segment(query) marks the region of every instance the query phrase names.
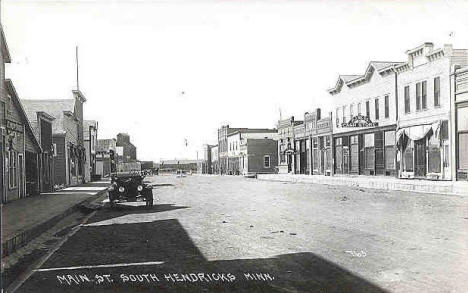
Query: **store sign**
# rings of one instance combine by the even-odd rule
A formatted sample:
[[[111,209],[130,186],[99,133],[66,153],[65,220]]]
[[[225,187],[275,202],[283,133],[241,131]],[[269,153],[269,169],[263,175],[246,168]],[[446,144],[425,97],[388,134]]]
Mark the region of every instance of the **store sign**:
[[[372,122],[369,117],[361,115],[357,115],[357,116],[352,117],[350,121],[346,123],[342,123],[341,126],[342,127],[374,127],[378,126],[378,123],[376,122]]]
[[[6,120],[6,128],[8,132],[9,133],[14,132],[18,132],[22,133],[23,131],[23,125],[19,123],[10,120]]]

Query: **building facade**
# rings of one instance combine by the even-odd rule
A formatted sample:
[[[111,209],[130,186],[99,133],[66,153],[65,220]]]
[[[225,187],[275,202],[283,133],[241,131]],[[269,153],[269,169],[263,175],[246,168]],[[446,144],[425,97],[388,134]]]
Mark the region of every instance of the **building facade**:
[[[84,145],[86,153],[85,170],[84,174],[85,182],[89,182],[96,179],[96,154],[98,135],[98,122],[93,120],[84,120],[83,129],[83,135]]]
[[[241,152],[241,145],[245,140],[250,139],[277,139],[277,129],[268,129],[246,128],[241,128],[236,131],[230,133],[227,137],[227,148],[228,146],[227,154],[228,162],[226,172],[226,174],[233,175],[239,175],[243,173],[243,163],[245,160],[245,154]]]
[[[96,158],[96,176],[103,178],[109,177],[112,171],[112,153],[116,154],[116,139],[112,138],[112,139],[97,139]],[[115,160],[115,155],[114,156],[114,166],[117,162]]]
[[[307,174],[320,175],[327,175],[329,176],[333,174],[333,156],[332,133],[333,128],[332,123],[332,113],[329,113],[329,117],[321,117],[321,109],[317,109],[311,113],[305,113],[304,121],[305,123],[306,134],[308,138],[307,142],[308,162],[308,169]]]
[[[446,45],[442,48],[435,49],[432,43],[425,43],[406,52],[409,61],[395,67],[398,74],[398,130],[397,134],[399,169],[401,178],[416,178],[446,180],[451,180],[457,176],[454,171],[455,159],[451,154],[455,152],[455,139],[454,134],[451,130],[453,126],[451,118],[453,105],[452,98],[453,87],[451,81],[455,66],[468,66],[468,49],[455,49],[450,45]],[[460,95],[457,103],[461,110],[455,109],[462,114],[464,105],[461,101],[462,97]],[[463,120],[460,118],[461,125]]]
[[[455,180],[468,181],[468,66],[458,68],[453,68],[456,70],[453,78],[455,84],[453,88],[455,89],[453,110],[454,108],[454,113],[452,113],[452,135],[455,139],[454,149],[452,150],[453,158],[452,158],[456,163],[452,172],[456,173]]]
[[[378,175],[395,176],[397,172],[395,139],[397,115],[397,79],[394,67],[403,62],[370,62],[363,75],[340,75],[335,86],[328,90],[332,98],[334,111],[333,136],[334,174]]]
[[[291,173],[295,173],[296,168],[295,160],[296,162],[295,147],[295,138],[294,129],[295,127],[303,124],[303,121],[295,121],[294,116],[284,119],[278,121],[278,158],[278,173],[283,174]]]
[[[86,100],[83,94],[80,91],[72,90],[73,99],[28,100],[24,99],[22,101],[29,108],[41,112],[45,112],[54,117],[52,128],[54,152],[54,183],[56,187],[61,186],[73,186],[84,182],[85,176],[86,150],[85,152],[83,133],[83,105]]]
[[[40,192],[48,192],[53,191],[54,184],[54,152],[52,130],[53,121],[56,119],[47,113],[42,111],[36,111],[36,109],[30,107],[29,103],[25,102],[21,102],[34,132],[36,138],[39,142],[42,148],[42,152],[38,161],[39,165],[40,183]]]
[[[5,145],[6,127],[5,121],[6,111],[6,104],[7,98],[5,84],[5,64],[11,62],[9,51],[6,42],[6,40],[2,26],[0,22],[0,116],[0,157],[0,170],[2,171],[2,175],[0,177],[0,189],[2,192],[2,203],[6,197],[7,190],[6,187],[8,182],[5,179],[5,174],[6,172],[4,164],[7,154],[7,150],[5,149],[6,143]]]
[[[278,159],[278,153],[277,140],[272,138],[243,138],[240,142],[240,174],[247,176],[254,174],[268,174],[277,173]]]
[[[137,159],[137,150],[135,146],[131,143],[129,134],[124,133],[121,133],[117,134],[116,146],[122,148],[122,158],[123,162],[127,162],[136,161]]]
[[[2,148],[3,167],[2,174],[4,186],[2,192],[2,201],[4,203],[31,195],[38,194],[41,188],[40,173],[40,158],[42,151],[41,146],[35,136],[31,126],[11,80],[5,80],[4,85],[5,95],[6,99],[2,105],[4,111],[2,114],[2,125],[4,125],[4,131],[2,130]]]

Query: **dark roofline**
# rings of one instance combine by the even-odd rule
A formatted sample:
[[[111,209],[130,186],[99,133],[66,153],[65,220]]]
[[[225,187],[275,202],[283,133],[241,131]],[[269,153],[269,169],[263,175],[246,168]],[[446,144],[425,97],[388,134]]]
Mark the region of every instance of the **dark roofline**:
[[[26,122],[25,125],[28,130],[32,136],[33,143],[35,143],[38,148],[40,153],[43,151],[41,146],[37,139],[36,135],[35,135],[29,120],[23,107],[21,103],[16,90],[11,79],[5,79],[5,85],[7,89],[11,94],[14,101],[18,106],[20,109],[20,114]]]
[[[39,115],[42,116],[51,122],[56,119],[56,118],[52,116],[46,112],[42,111],[38,111],[36,112],[38,116]]]

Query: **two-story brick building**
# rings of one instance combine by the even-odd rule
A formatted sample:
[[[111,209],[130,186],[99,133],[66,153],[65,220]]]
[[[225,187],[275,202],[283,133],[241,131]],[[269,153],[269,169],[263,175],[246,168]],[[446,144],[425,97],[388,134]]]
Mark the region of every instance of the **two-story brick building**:
[[[450,45],[435,49],[432,43],[425,43],[406,52],[408,61],[395,67],[398,75],[398,131],[396,137],[398,144],[398,158],[401,162],[400,167],[400,178],[421,178],[450,180],[455,177],[453,167],[456,163],[451,153],[455,153],[455,142],[454,133],[450,131],[452,124],[451,117],[456,113],[452,113],[453,104],[451,96],[455,88],[451,84],[451,77],[454,73],[454,66],[468,66],[468,49],[455,49]]]
[[[28,104],[28,108],[34,109],[37,111],[45,112],[55,118],[52,126],[54,153],[54,181],[55,185],[70,186],[79,184],[84,182],[86,155],[83,137],[83,105],[86,100],[83,94],[80,91],[72,90],[73,99],[58,99],[36,100],[22,100],[23,103]]]
[[[334,174],[356,174],[397,176],[395,136],[397,115],[397,77],[394,68],[403,62],[378,62],[374,61],[369,63],[363,75],[340,75],[335,86],[328,90],[332,98],[335,113],[333,126],[334,164]]]
[[[227,169],[227,174],[234,175],[238,175],[243,174],[243,170],[245,169],[248,156],[260,155],[257,149],[256,153],[253,153],[254,143],[258,146],[261,144],[262,139],[276,140],[277,136],[277,129],[249,128],[238,128],[237,130],[228,134],[227,139],[228,150],[227,152],[228,162]],[[255,139],[258,141],[251,141],[252,148],[249,154],[248,152],[247,145],[247,139]],[[241,152],[241,145],[244,144],[244,152]],[[251,164],[251,168],[253,168],[253,158]],[[268,154],[264,155],[270,155],[271,151],[268,150]],[[268,164],[268,168],[271,169],[271,164]],[[266,140],[264,143],[269,145]],[[266,169],[264,173],[266,173]]]

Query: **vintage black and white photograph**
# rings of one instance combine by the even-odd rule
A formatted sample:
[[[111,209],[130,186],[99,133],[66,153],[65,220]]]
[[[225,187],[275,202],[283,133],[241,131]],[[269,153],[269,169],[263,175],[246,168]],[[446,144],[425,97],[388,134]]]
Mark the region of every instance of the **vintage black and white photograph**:
[[[468,293],[468,1],[462,0],[71,0],[0,0],[0,91],[1,293],[101,292],[240,293]]]

